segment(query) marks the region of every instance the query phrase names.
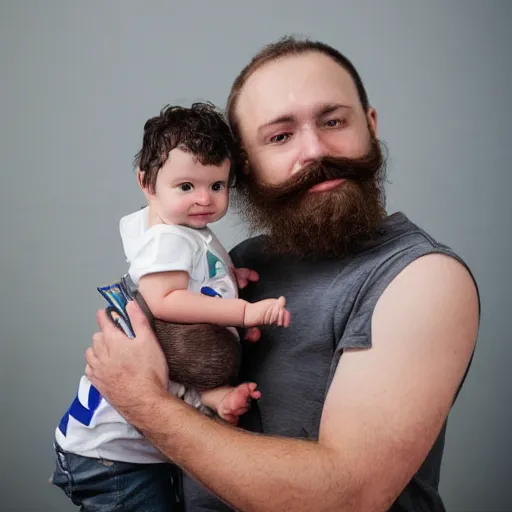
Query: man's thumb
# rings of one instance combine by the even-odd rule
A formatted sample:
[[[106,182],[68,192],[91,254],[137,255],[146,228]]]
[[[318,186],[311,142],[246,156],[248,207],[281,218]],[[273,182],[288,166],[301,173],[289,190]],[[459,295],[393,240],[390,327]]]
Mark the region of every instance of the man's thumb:
[[[149,322],[147,318],[135,300],[130,300],[126,307],[126,311],[129,317],[131,325],[136,337],[138,337],[140,332],[141,336],[142,335],[149,330],[150,332],[151,328]]]

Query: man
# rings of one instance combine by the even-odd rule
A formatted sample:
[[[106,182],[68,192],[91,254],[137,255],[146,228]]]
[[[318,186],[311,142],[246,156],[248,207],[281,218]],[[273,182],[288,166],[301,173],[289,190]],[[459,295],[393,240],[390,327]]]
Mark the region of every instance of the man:
[[[325,511],[445,510],[437,490],[447,415],[462,384],[473,353],[479,322],[479,300],[475,283],[465,264],[447,247],[438,243],[400,213],[386,216],[383,203],[384,160],[378,143],[377,114],[369,103],[361,78],[347,59],[325,44],[287,38],[263,49],[235,80],[228,102],[228,117],[247,159],[238,178],[239,204],[252,227],[265,229],[267,236],[250,239],[231,251],[235,265],[256,269],[260,279],[245,288],[244,297],[252,301],[264,296],[284,295],[292,315],[290,329],[264,329],[260,340],[247,346],[242,377],[256,381],[263,396],[247,415],[243,427],[266,435],[259,435],[210,420],[164,392],[168,376],[161,352],[140,310],[129,305],[137,339],[128,340],[99,312],[100,333],[93,335],[93,347],[87,350],[86,374],[111,403],[173,461],[234,509],[261,511]],[[189,510],[202,510],[201,499],[196,497]],[[222,505],[205,504],[204,510],[222,510]]]

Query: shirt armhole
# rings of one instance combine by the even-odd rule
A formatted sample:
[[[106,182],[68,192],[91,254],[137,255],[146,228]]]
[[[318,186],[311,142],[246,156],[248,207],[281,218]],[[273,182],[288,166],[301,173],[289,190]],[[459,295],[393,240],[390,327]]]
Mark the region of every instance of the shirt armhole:
[[[372,271],[366,279],[357,296],[345,328],[335,348],[331,368],[329,382],[331,382],[341,355],[345,349],[369,349],[372,345],[372,335],[371,328],[373,312],[378,301],[382,294],[388,286],[398,275],[401,271],[418,258],[431,254],[443,254],[454,258],[468,268],[459,256],[448,249],[438,246],[430,246],[420,245],[407,248],[391,256]]]

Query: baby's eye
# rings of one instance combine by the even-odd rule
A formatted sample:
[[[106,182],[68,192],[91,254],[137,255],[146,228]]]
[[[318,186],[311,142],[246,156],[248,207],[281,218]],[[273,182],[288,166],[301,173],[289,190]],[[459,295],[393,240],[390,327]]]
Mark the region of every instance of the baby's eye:
[[[192,190],[193,188],[192,184],[190,183],[183,183],[179,185],[179,187],[182,191],[187,192]]]
[[[211,188],[212,188],[213,191],[217,192],[222,190],[225,188],[225,184],[222,182],[217,182],[213,184]]]

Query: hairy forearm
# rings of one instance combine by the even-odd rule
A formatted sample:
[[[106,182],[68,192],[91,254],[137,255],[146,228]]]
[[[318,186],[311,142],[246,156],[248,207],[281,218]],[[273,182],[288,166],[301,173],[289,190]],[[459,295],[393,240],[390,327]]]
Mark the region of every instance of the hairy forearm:
[[[135,426],[168,457],[224,500],[240,511],[281,511],[285,510],[306,511],[356,510],[349,471],[343,471],[339,454],[333,450],[315,442],[265,436],[247,432],[213,421],[170,395],[161,395],[130,410],[127,419]]]
[[[186,290],[174,290],[161,299],[151,301],[153,304],[151,308],[154,315],[158,318],[167,322],[184,323],[208,323],[226,326],[235,326],[244,327],[244,321],[245,309],[247,302],[241,299],[222,299],[214,297],[209,297]]]

